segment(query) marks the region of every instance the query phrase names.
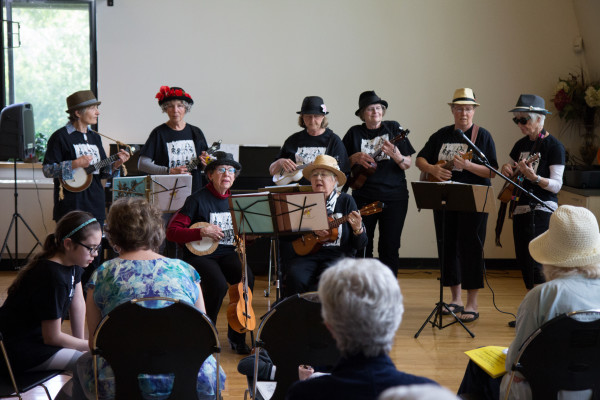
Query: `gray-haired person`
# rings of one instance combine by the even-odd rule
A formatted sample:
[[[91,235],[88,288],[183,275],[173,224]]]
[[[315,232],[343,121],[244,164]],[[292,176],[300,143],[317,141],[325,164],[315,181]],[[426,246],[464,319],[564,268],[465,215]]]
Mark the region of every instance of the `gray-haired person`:
[[[322,316],[335,341],[343,357],[330,374],[297,382],[288,390],[287,399],[375,399],[386,389],[393,386],[429,383],[435,383],[430,379],[405,373],[397,370],[388,354],[392,347],[395,333],[401,322],[404,309],[399,285],[391,270],[378,260],[372,259],[353,259],[345,258],[323,272],[319,282],[318,294],[322,304]]]

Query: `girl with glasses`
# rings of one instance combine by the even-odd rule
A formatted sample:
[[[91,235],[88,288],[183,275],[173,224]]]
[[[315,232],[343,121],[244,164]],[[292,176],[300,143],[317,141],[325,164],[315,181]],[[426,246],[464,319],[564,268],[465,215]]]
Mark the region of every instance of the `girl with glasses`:
[[[98,221],[89,213],[81,211],[71,211],[59,220],[54,233],[47,236],[41,252],[34,256],[28,264],[21,270],[8,290],[8,296],[0,309],[0,330],[3,336],[10,361],[15,372],[51,370],[61,370],[74,371],[77,359],[88,349],[88,342],[84,335],[85,305],[81,282],[83,270],[93,261],[102,240],[102,233]],[[61,329],[62,320],[69,315],[72,334],[65,333]]]

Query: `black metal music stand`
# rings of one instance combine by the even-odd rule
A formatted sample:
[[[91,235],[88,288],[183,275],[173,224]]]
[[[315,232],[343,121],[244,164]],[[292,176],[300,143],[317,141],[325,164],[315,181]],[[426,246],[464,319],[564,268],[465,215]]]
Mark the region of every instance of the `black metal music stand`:
[[[1,250],[0,251],[0,261],[1,261],[3,252],[6,249],[12,264],[15,269],[18,269],[18,247],[18,224],[19,218],[36,241],[36,243],[27,255],[26,260],[28,259],[38,245],[43,248],[42,244],[31,228],[24,219],[22,215],[18,211],[18,198],[16,157],[13,161],[14,167],[14,212]],[[15,257],[13,260],[13,257],[8,246],[8,241],[13,225],[15,229]]]
[[[267,192],[259,193],[234,195],[229,198],[231,214],[235,232],[258,236],[269,236],[274,239],[276,244],[271,249],[272,262],[274,263],[277,278],[276,283],[276,303],[280,298],[280,284],[282,275],[277,262],[278,256],[277,252],[279,236],[285,234],[292,234],[304,231],[311,231],[315,229],[328,229],[328,222],[324,196],[320,193],[305,192],[295,193],[279,193],[274,195]]]
[[[435,183],[427,182],[411,182],[418,210],[423,209],[442,210],[442,230],[441,243],[437,244],[441,246],[440,257],[440,278],[439,301],[414,337],[417,338],[428,322],[440,330],[458,322],[469,334],[473,339],[474,335],[454,313],[443,300],[443,291],[445,251],[445,238],[446,211],[477,212],[489,212],[487,198],[494,199],[492,187],[448,182]],[[445,325],[442,322],[442,313],[445,308],[455,320]],[[488,191],[492,191],[490,196]],[[492,200],[489,205],[493,204]]]

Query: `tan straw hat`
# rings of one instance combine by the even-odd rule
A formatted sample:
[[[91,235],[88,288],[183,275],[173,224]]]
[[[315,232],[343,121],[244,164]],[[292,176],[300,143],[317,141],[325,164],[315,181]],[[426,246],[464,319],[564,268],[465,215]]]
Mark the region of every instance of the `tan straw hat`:
[[[315,169],[324,169],[329,171],[335,174],[337,178],[339,187],[346,183],[346,177],[344,173],[339,169],[338,163],[334,157],[327,155],[318,155],[315,159],[313,163],[303,169],[303,176],[309,181],[312,173]]]
[[[455,90],[452,102],[448,103],[450,105],[470,105],[479,106],[480,104],[475,101],[475,96],[473,90],[469,88],[460,88]]]
[[[567,205],[563,205],[558,208],[550,218],[549,229],[530,242],[529,249],[532,258],[541,264],[567,268],[600,264],[600,235],[598,223],[593,213],[585,208]]]

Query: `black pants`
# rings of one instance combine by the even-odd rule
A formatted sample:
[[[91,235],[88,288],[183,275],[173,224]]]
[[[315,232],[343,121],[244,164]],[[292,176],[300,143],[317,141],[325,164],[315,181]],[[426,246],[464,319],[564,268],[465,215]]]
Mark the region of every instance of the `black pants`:
[[[297,257],[291,260],[288,265],[288,269],[286,277],[285,296],[288,296],[299,293],[303,293],[317,290],[319,277],[325,269],[338,260],[336,259],[332,260],[324,258],[317,252],[316,254]]]
[[[521,214],[513,215],[513,231],[515,250],[517,262],[521,269],[524,282],[527,289],[532,289],[535,284],[540,284],[545,282],[542,265],[536,262],[530,255],[528,246],[530,241],[548,229],[551,213],[538,210],[533,212],[533,223],[536,227],[532,227],[532,212]]]
[[[443,250],[444,248],[444,276],[443,282],[444,286],[454,286],[462,283],[462,289],[468,290],[483,288],[483,246],[485,242],[488,213],[481,213],[446,211]],[[443,211],[434,211],[434,218],[438,248],[438,255],[441,260]]]
[[[218,314],[224,298],[228,291],[229,285],[236,285],[241,281],[242,275],[242,266],[236,251],[229,254],[218,257],[189,255],[185,261],[191,264],[198,272],[201,278],[201,285],[207,316],[216,324]],[[228,338],[235,343],[242,343],[245,339],[245,334],[241,334],[228,327]],[[254,286],[254,276],[250,268],[247,268],[248,285],[252,290]]]
[[[408,199],[395,201],[385,201],[385,206],[382,212],[362,217],[368,239],[368,243],[366,249],[365,257],[372,258],[374,246],[373,242],[376,225],[379,224],[379,231],[378,250],[379,260],[390,268],[396,277],[397,275],[400,263],[399,256],[399,250],[401,246],[401,236],[408,207]],[[353,195],[359,209],[377,200],[363,197],[357,195]],[[357,256],[361,256],[360,251]]]

